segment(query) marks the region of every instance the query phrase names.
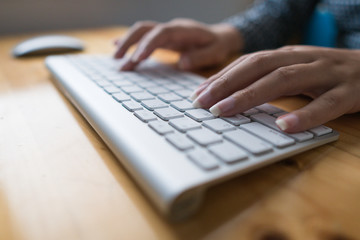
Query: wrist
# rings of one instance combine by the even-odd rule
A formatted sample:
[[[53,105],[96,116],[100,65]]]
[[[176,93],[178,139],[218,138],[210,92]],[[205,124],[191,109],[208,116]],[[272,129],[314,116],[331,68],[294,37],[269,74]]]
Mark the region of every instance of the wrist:
[[[227,50],[229,55],[237,54],[241,52],[243,49],[244,45],[244,41],[240,31],[232,25],[224,23],[219,23],[221,24],[215,24],[211,26],[211,28],[216,35],[217,35],[222,43],[222,44]]]

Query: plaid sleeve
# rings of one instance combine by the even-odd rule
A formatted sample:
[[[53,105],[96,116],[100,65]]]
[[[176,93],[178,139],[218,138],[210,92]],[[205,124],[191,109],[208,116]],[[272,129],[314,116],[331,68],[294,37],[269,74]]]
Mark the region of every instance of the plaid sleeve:
[[[243,35],[245,43],[243,52],[251,52],[259,50],[276,48],[281,46],[296,33],[302,31],[315,7],[319,0],[264,0],[256,3],[251,8],[244,12],[227,19],[224,21],[236,27]]]

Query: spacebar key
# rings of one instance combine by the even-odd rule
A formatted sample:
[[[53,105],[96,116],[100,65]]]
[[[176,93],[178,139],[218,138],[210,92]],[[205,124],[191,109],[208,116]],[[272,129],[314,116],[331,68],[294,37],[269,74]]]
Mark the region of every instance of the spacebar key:
[[[283,134],[277,131],[256,122],[251,122],[253,123],[244,124],[239,127],[269,142],[277,147],[281,148],[286,147],[295,143],[294,139],[290,138]]]

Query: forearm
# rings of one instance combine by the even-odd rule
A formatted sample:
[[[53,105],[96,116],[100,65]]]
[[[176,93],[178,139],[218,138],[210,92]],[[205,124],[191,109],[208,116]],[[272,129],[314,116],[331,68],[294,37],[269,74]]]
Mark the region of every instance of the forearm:
[[[243,37],[243,52],[251,52],[259,50],[276,48],[283,45],[298,31],[302,31],[308,20],[318,0],[267,0],[257,4],[248,10],[238,15],[236,15],[225,20],[225,22],[237,28]]]

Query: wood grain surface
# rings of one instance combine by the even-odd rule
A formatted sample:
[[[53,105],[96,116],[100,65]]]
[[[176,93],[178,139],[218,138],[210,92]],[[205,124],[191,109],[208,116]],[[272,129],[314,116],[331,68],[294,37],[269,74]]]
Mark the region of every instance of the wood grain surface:
[[[181,223],[170,223],[159,215],[129,175],[90,126],[52,83],[51,76],[44,66],[44,57],[32,57],[16,59],[11,56],[11,48],[18,42],[39,34],[32,34],[1,37],[0,44],[0,240],[6,240],[101,239],[228,239],[265,240],[302,240],[306,239],[339,240],[360,239],[360,113],[344,116],[326,124],[340,132],[340,139],[336,142],[323,146],[226,182],[210,189],[206,195],[203,206],[193,218]],[[124,32],[126,28],[111,27],[67,32],[59,32],[80,38],[86,42],[86,53],[110,54],[114,51],[113,40]],[[307,103],[308,99],[301,97],[277,99],[274,104],[288,110],[296,109]],[[176,62],[177,54],[165,51],[157,51],[155,57],[170,63]],[[221,68],[199,72],[207,77]]]

